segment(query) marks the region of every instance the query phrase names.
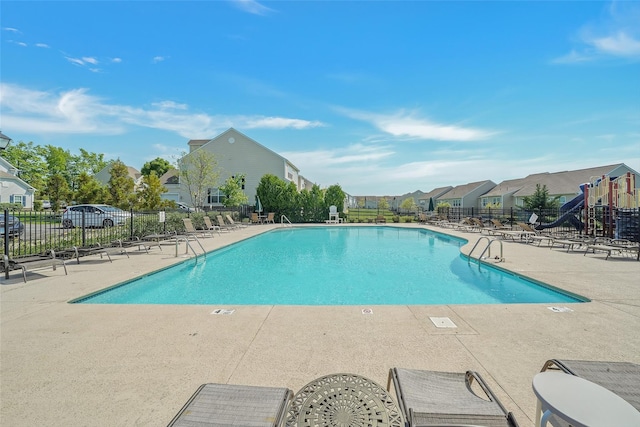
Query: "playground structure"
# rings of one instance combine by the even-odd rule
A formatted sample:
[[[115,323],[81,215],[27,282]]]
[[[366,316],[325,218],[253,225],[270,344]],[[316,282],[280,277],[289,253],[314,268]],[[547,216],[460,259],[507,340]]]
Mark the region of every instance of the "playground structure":
[[[596,208],[600,207],[603,209],[602,224],[604,234],[613,237],[613,231],[619,232],[616,226],[616,214],[619,216],[625,212],[631,214],[632,210],[636,210],[635,216],[638,215],[637,211],[640,206],[640,192],[636,187],[636,178],[635,174],[628,172],[626,174],[619,177],[612,178],[608,176],[604,175],[600,177],[592,177],[591,182],[584,185],[584,213],[585,218],[584,231],[585,235],[595,235],[597,230],[596,213]],[[639,232],[635,229],[635,233]]]
[[[586,235],[598,235],[598,225],[602,226],[602,234],[609,237],[614,237],[625,238],[629,235],[634,236],[640,233],[638,221],[632,221],[634,217],[638,218],[640,203],[640,192],[636,185],[636,178],[635,174],[628,172],[622,176],[613,178],[605,175],[597,177],[591,177],[590,182],[580,185],[581,193],[560,208],[561,214],[554,222],[539,224],[534,228],[541,230],[556,227],[568,222]],[[625,229],[621,234],[621,228]]]

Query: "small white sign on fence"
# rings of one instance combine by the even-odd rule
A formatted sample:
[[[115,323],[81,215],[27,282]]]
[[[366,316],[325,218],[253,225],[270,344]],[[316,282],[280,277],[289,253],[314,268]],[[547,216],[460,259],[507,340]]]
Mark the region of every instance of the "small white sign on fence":
[[[164,224],[166,217],[165,211],[160,211],[158,215],[159,215],[159,222]]]

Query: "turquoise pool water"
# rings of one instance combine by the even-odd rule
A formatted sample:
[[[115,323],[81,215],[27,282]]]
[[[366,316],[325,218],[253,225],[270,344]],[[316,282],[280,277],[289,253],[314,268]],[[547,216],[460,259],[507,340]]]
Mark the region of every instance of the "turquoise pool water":
[[[100,304],[301,305],[395,305],[535,303],[580,302],[574,298],[495,268],[469,263],[460,254],[460,247],[467,241],[425,230],[381,226],[377,227],[311,227],[278,229],[207,254],[206,260],[190,260],[173,267],[145,276],[74,302]]]

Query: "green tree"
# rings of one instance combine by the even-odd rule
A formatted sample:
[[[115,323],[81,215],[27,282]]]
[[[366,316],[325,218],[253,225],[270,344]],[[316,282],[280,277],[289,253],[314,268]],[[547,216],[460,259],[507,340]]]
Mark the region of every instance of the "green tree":
[[[168,191],[161,183],[160,178],[157,176],[155,171],[151,171],[149,175],[143,177],[142,188],[138,194],[139,199],[138,207],[147,210],[154,210],[165,206],[165,202],[162,198],[162,194]]]
[[[379,200],[378,204],[378,208],[381,210],[388,210],[389,208],[389,204],[386,198],[382,197]]]
[[[1,154],[5,159],[19,170],[18,175],[21,179],[38,190],[42,191],[46,187],[47,173],[47,164],[39,147],[35,146],[33,142],[25,143],[21,141],[17,143],[12,143]]]
[[[325,206],[328,212],[328,208],[333,205],[337,207],[339,212],[343,210],[346,196],[340,185],[336,184],[330,186],[326,189],[324,194]]]
[[[403,200],[400,205],[400,208],[409,212],[413,211],[415,210],[417,206],[413,197],[410,197]]]
[[[326,195],[316,183],[311,188],[309,200],[310,204],[306,206],[303,206],[305,212],[309,211],[310,215],[310,219],[315,222],[319,222],[324,220],[328,218],[328,206],[326,202]]]
[[[248,199],[246,195],[242,189],[242,185],[246,176],[242,174],[240,175],[230,176],[220,188],[221,191],[225,196],[223,203],[225,207],[234,207],[242,205],[247,203]]]
[[[217,184],[220,173],[217,167],[217,163],[214,154],[202,149],[198,149],[182,157],[179,164],[180,172],[180,181],[184,189],[188,194],[192,205],[197,208],[202,208],[208,189],[217,187]]]
[[[107,185],[110,203],[115,206],[125,210],[131,207],[135,200],[133,190],[134,192],[134,180],[129,176],[127,166],[119,159],[113,162],[110,172],[110,178]]]
[[[80,147],[80,155],[72,155],[72,159],[71,159],[75,166],[75,171],[78,176],[83,173],[91,175],[95,174],[106,167],[108,163],[104,159],[104,154],[99,154],[87,151]]]
[[[107,189],[91,175],[86,172],[82,172],[77,178],[76,183],[76,190],[73,197],[73,200],[80,204],[91,203],[104,203],[107,199]]]
[[[260,200],[263,207],[264,211],[268,211],[279,212],[280,208],[280,201],[285,191],[286,184],[283,180],[272,174],[265,174],[261,179],[256,189],[256,193]]]
[[[167,171],[174,168],[168,160],[158,157],[155,159],[145,163],[142,168],[141,172],[143,176],[149,176],[152,171],[155,172],[158,178],[162,177]]]
[[[548,209],[553,209],[559,207],[559,196],[553,197],[549,197],[549,192],[546,185],[540,186],[540,184],[536,184],[536,189],[533,195],[523,197],[524,208],[527,210]]]
[[[54,174],[49,177],[46,184],[46,191],[48,195],[51,202],[51,206],[53,211],[58,211],[61,205],[61,202],[65,202],[69,200],[70,192],[66,179],[60,174]]]

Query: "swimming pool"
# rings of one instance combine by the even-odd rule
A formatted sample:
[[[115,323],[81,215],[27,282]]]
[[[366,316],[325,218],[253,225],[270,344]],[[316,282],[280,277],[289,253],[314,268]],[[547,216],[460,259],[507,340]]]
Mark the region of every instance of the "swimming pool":
[[[384,226],[350,227],[309,227],[276,229],[207,254],[206,260],[190,260],[173,267],[144,276],[72,302],[102,304],[303,305],[397,305],[534,303],[581,302],[576,298],[490,266],[470,263],[460,255],[460,248],[465,240],[426,230]]]

